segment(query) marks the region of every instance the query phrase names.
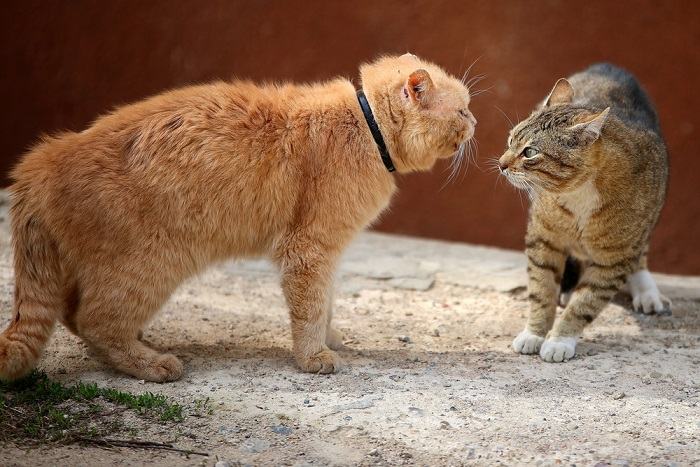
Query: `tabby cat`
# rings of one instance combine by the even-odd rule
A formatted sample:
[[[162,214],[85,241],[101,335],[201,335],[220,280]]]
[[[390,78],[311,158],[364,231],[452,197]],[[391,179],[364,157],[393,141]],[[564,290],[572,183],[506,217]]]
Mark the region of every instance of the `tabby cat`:
[[[393,172],[404,173],[430,169],[438,159],[460,153],[473,134],[476,122],[469,110],[470,98],[467,86],[435,65],[410,54],[382,58],[361,67],[361,93],[345,78],[312,85],[256,85],[250,82],[216,83],[171,91],[120,109],[101,118],[85,131],[46,138],[26,155],[14,171],[10,190],[15,276],[14,320],[0,337],[0,378],[11,379],[25,375],[36,363],[58,319],[82,339],[97,356],[123,372],[152,382],[180,379],[183,364],[173,355],[160,353],[139,339],[139,334],[181,282],[212,263],[232,257],[269,256],[280,269],[283,292],[290,310],[294,358],[303,371],[329,373],[339,368],[339,356],[332,350],[342,346],[342,335],[331,327],[333,270],[344,247],[387,206],[396,188]]]
[[[650,236],[659,216],[665,197],[668,174],[667,154],[654,108],[635,78],[624,70],[609,64],[596,64],[582,72],[558,81],[542,105],[511,130],[507,150],[499,160],[500,170],[512,184],[529,192],[531,203],[526,239],[526,251],[528,262],[530,315],[526,327],[513,341],[513,350],[525,354],[538,353],[547,362],[561,362],[574,357],[577,340],[585,326],[591,322],[627,281],[633,297],[633,307],[646,313],[663,312],[671,303],[661,295],[647,268],[647,255]],[[574,287],[561,316],[555,323],[555,312],[560,293]]]

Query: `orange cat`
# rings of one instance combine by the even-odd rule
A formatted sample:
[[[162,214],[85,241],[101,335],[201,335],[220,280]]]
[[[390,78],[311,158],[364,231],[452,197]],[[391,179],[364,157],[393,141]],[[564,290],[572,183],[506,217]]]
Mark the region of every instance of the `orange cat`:
[[[475,121],[468,109],[470,99],[467,86],[434,65],[409,54],[398,57],[384,57],[359,69],[366,102],[346,78],[315,85],[257,86],[249,82],[218,83],[175,90],[120,109],[97,120],[88,130],[43,139],[16,167],[10,189],[16,287],[13,321],[0,337],[0,378],[15,379],[27,373],[37,362],[57,319],[82,338],[94,353],[120,371],[151,381],[171,381],[182,377],[182,363],[173,355],[158,353],[139,340],[139,334],[181,282],[216,261],[232,257],[269,256],[281,270],[283,291],[290,310],[294,357],[303,371],[329,373],[339,368],[339,357],[330,349],[342,346],[342,336],[330,326],[332,276],[340,254],[356,233],[373,221],[389,202],[395,190],[393,167],[400,173],[430,169],[437,159],[455,154],[473,134]]]

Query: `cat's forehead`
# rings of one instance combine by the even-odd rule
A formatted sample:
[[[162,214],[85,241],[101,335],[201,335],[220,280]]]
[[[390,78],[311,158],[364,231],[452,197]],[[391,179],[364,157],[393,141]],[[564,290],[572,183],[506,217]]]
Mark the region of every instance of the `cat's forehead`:
[[[534,111],[528,118],[514,127],[510,134],[509,142],[528,140],[554,135],[559,131],[572,125],[576,117],[581,113],[582,109],[576,107],[564,106],[557,106],[550,108],[545,108]]]

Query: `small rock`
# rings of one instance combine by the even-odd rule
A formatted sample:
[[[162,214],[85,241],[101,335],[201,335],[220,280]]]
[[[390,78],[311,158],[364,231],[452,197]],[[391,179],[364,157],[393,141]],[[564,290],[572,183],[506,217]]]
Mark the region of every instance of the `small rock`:
[[[274,433],[282,435],[287,436],[292,433],[293,429],[289,427],[282,425],[278,425],[276,426],[272,426],[271,428]]]
[[[371,456],[375,457],[379,456],[380,453],[379,450],[375,448],[368,452],[368,455]]]
[[[255,438],[251,437],[245,441],[241,445],[241,450],[250,453],[259,453],[264,451],[270,448],[270,443],[267,441],[259,438]]]
[[[413,457],[411,453],[407,452],[401,452],[399,456],[404,459],[411,459]]]
[[[229,462],[223,461],[220,460],[215,463],[215,467],[231,467],[231,465]]]
[[[619,400],[625,397],[626,396],[625,393],[620,391],[621,392],[617,392],[612,396],[614,400]]]
[[[399,336],[398,339],[401,342],[405,343],[409,343],[411,342],[411,338],[408,336]]]
[[[440,429],[447,430],[451,429],[452,428],[449,422],[445,421],[441,421],[440,425]]]
[[[374,398],[368,397],[363,399],[359,399],[351,402],[334,406],[332,410],[328,415],[331,415],[342,411],[353,410],[361,410],[373,407],[374,405]]]

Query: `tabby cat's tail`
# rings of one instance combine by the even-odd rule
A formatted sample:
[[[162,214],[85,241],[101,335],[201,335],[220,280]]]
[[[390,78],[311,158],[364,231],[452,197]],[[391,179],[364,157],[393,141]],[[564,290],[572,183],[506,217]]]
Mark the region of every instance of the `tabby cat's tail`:
[[[63,304],[62,282],[62,270],[56,245],[54,241],[35,216],[23,214],[20,206],[14,205],[13,210],[13,232],[15,283],[14,305],[13,318],[9,326],[0,336],[0,379],[7,380],[17,379],[29,373],[35,366],[53,330]]]

